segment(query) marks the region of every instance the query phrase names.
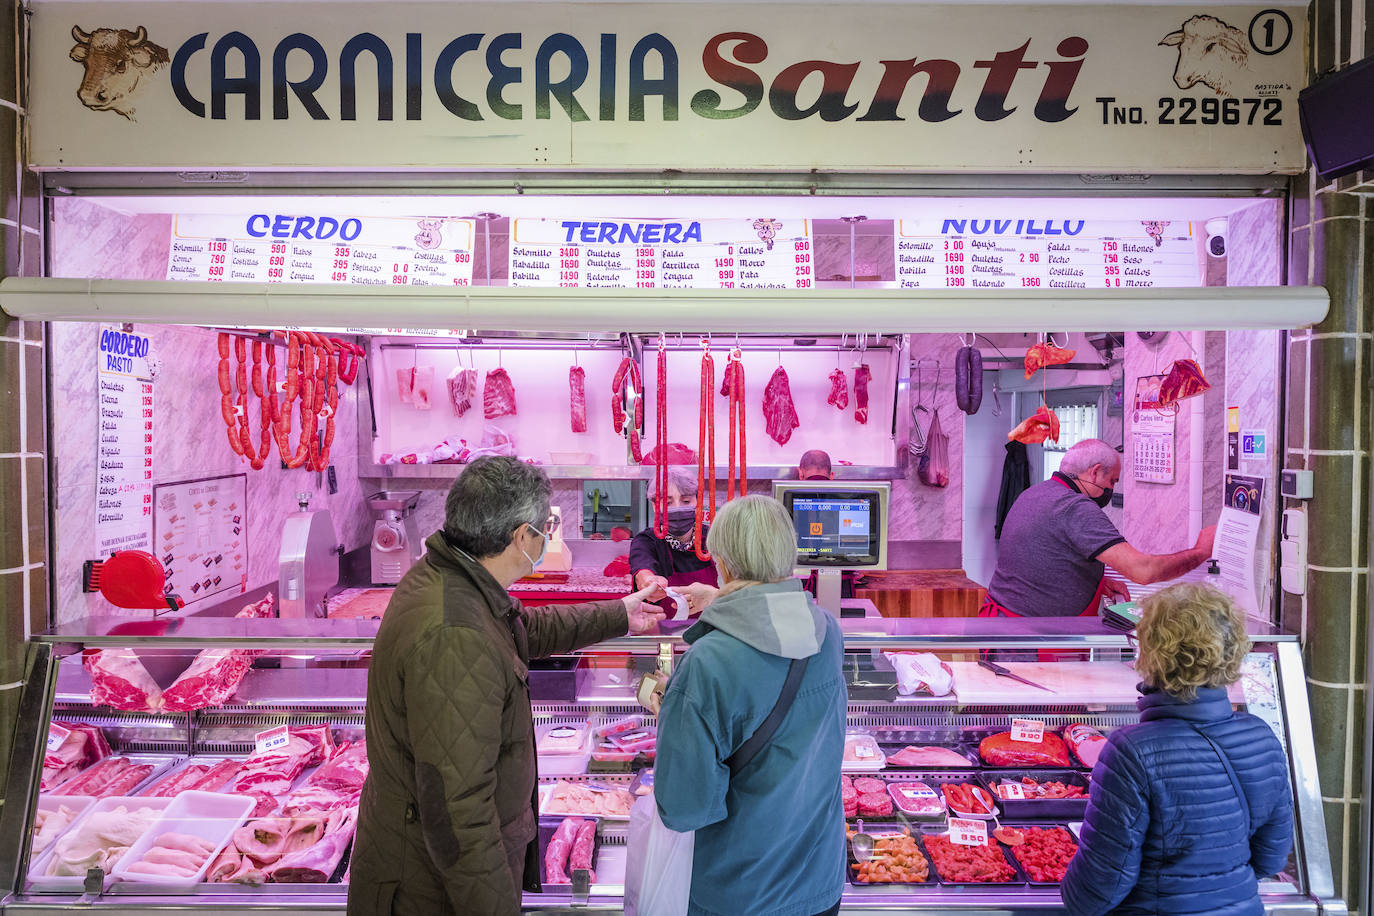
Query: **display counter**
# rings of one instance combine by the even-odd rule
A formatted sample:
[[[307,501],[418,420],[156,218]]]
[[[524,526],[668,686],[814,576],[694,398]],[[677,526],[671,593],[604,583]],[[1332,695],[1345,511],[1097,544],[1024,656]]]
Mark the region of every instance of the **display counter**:
[[[351,831],[348,810],[360,781],[367,662],[379,621],[370,619],[264,620],[226,618],[144,621],[105,617],[68,624],[33,638],[0,834],[6,914],[41,914],[80,906],[112,914],[255,912],[345,913],[348,838],[334,842],[338,853],[299,860],[248,861],[238,846],[243,824],[260,831],[270,817],[317,817],[324,837]],[[980,740],[1010,730],[1012,717],[1037,719],[1051,732],[1079,722],[1105,732],[1137,721],[1128,638],[1090,619],[1023,620],[846,618],[840,622],[845,634],[852,778],[875,780],[901,808],[907,783],[964,783],[997,793],[1004,778],[1087,788],[1092,771],[1071,755],[1064,766],[1039,771],[995,768],[979,755]],[[541,844],[567,816],[596,804],[595,884],[546,884],[542,893],[524,895],[526,913],[621,912],[628,824],[622,813],[640,789],[648,748],[615,755],[594,732],[608,723],[643,713],[631,696],[638,674],[652,670],[664,645],[683,651],[680,635],[612,639],[531,677],[541,782]],[[1296,805],[1296,839],[1287,868],[1260,887],[1268,913],[1344,913],[1334,895],[1299,644],[1295,637],[1258,627],[1243,679],[1232,689],[1233,702],[1269,722],[1287,749]],[[955,885],[933,868],[926,884],[847,884],[841,910],[848,914],[918,911],[998,914],[1063,912],[1056,885],[1032,883],[1011,859],[1015,879],[1000,886]],[[148,671],[175,672],[193,663],[211,671],[237,671],[238,680],[205,682],[189,701],[159,673],[165,703],[121,711],[93,702],[93,684],[81,655],[102,650],[102,666],[138,662]],[[129,851],[98,873],[86,872],[76,839],[100,814],[122,806],[125,819],[150,818]],[[154,878],[148,869],[159,837],[190,811],[212,851],[197,874]],[[952,662],[953,690],[946,696],[901,695],[887,651],[933,652]],[[1072,840],[1086,802],[1070,798],[1051,801],[998,800],[999,823],[1064,828]],[[992,676],[967,658],[981,648],[1068,651],[1053,660],[1008,665],[1047,691]],[[947,748],[959,758],[900,767],[907,746]],[[296,764],[259,780],[271,741]],[[870,833],[902,827],[881,807],[864,821]],[[910,819],[921,844],[945,822]],[[98,673],[95,697],[110,699],[110,679]],[[102,756],[92,752],[100,738],[109,743]],[[126,690],[117,703],[138,706]]]

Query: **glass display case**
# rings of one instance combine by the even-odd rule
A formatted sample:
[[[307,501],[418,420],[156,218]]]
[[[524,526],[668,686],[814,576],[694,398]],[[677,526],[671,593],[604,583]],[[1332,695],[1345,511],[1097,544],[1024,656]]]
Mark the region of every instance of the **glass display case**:
[[[354,794],[366,770],[363,728],[367,667],[378,621],[213,619],[141,621],[114,618],[82,621],[33,638],[28,673],[0,832],[0,864],[6,884],[5,914],[47,913],[79,903],[108,913],[344,911]],[[850,833],[862,816],[864,832],[932,854],[952,806],[966,805],[988,829],[1037,827],[1047,842],[1074,843],[1091,777],[1077,738],[1137,722],[1130,638],[1092,620],[866,619],[842,619],[850,696],[845,766]],[[532,670],[530,684],[539,756],[541,850],[568,814],[594,820],[593,883],[574,866],[523,899],[527,913],[618,912],[622,909],[629,805],[652,790],[653,719],[633,698],[638,678],[684,647],[679,634],[616,639]],[[1297,638],[1261,628],[1232,701],[1270,724],[1288,753],[1296,807],[1296,842],[1287,867],[1260,886],[1269,913],[1344,913],[1334,896],[1301,659]],[[943,855],[904,882],[859,883],[870,872],[851,866],[841,911],[852,914],[918,910],[997,914],[1063,911],[1053,874],[1035,873],[993,841],[1007,861],[1003,884],[968,884]],[[1015,719],[1070,741],[1044,739],[1045,754],[1020,765],[999,766]],[[952,684],[933,693],[897,674],[915,653],[935,653]],[[286,817],[311,823],[312,842],[287,853],[242,848],[253,841],[271,847]],[[1015,675],[1024,682],[980,666],[980,652],[992,648]],[[124,838],[101,838],[100,825],[118,821]]]

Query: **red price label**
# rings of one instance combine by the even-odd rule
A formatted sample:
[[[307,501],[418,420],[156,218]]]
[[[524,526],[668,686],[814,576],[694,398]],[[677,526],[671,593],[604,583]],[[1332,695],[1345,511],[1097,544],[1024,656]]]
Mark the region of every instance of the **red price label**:
[[[289,729],[287,725],[281,725],[255,734],[255,754],[264,754],[280,748],[286,746],[289,741]]]
[[[1012,800],[1023,800],[1026,798],[1024,789],[1022,785],[1017,783],[1004,783],[999,788],[1000,794],[1003,799]]]
[[[952,817],[948,819],[949,836],[951,844],[967,846],[988,846],[987,822],[981,820]]]
[[[48,751],[56,751],[63,743],[70,733],[70,730],[55,722],[50,724],[46,745]]]
[[[1014,741],[1032,743],[1039,743],[1043,740],[1044,722],[1039,720],[1014,718],[1012,724],[1011,739]]]

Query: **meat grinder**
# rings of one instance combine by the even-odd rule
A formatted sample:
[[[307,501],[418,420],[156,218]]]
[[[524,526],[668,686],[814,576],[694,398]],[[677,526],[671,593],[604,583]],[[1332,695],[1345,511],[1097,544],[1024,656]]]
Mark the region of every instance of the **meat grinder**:
[[[396,584],[424,554],[424,542],[418,530],[418,522],[414,514],[420,493],[416,491],[379,491],[366,498],[368,507],[377,515],[370,545],[371,579],[373,585]]]
[[[337,587],[340,575],[340,555],[342,551],[328,510],[309,510],[310,492],[298,492],[296,497],[300,511],[288,515],[284,523],[279,558],[279,615],[283,618],[314,618],[326,616],[326,599]]]

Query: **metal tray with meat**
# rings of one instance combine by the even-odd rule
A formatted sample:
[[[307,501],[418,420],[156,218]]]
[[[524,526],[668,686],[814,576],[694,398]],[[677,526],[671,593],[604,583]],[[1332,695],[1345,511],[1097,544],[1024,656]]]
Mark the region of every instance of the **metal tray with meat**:
[[[886,768],[890,770],[967,769],[976,768],[980,765],[976,750],[965,744],[945,745],[930,743],[908,742],[904,744],[886,743],[879,745],[886,756]]]
[[[1076,853],[1079,844],[1064,824],[1048,824],[1006,823],[994,832],[1002,846],[1009,852],[1029,884],[1036,886],[1059,886],[1070,862]]]
[[[872,855],[866,860],[857,859],[853,845],[854,828],[846,829],[848,864],[847,875],[850,883],[859,886],[935,887],[937,883],[935,872],[926,853],[910,828],[898,823],[864,823],[864,833],[875,839]]]
[[[1086,811],[1090,782],[1085,774],[1072,770],[1037,770],[1027,771],[986,771],[980,774],[983,782],[996,798],[1006,817],[1024,819],[1081,820]]]
[[[565,817],[540,816],[538,824],[539,859],[543,869],[542,876],[545,886],[571,885],[574,871],[581,867],[590,871],[590,883],[597,883],[596,872],[601,846],[600,817],[584,815],[569,815]]]
[[[1027,879],[1008,849],[989,834],[987,846],[980,847],[956,845],[949,841],[947,828],[931,827],[923,830],[920,837],[922,848],[926,851],[941,886],[1011,886],[1024,885]]]
[[[979,757],[984,767],[992,769],[1012,769],[1023,770],[1046,769],[1075,769],[1088,770],[1077,759],[1070,756],[1067,744],[1059,734],[1047,728],[1039,742],[1014,741],[1009,730],[1004,729],[983,731],[976,746]]]
[[[989,820],[995,818],[998,813],[996,800],[974,773],[966,773],[946,771],[929,771],[925,772],[904,772],[901,777],[902,781],[918,780],[927,784],[940,793],[948,808],[951,815]],[[973,798],[975,790],[986,794],[978,799],[982,803],[976,811],[968,806],[964,800]]]

